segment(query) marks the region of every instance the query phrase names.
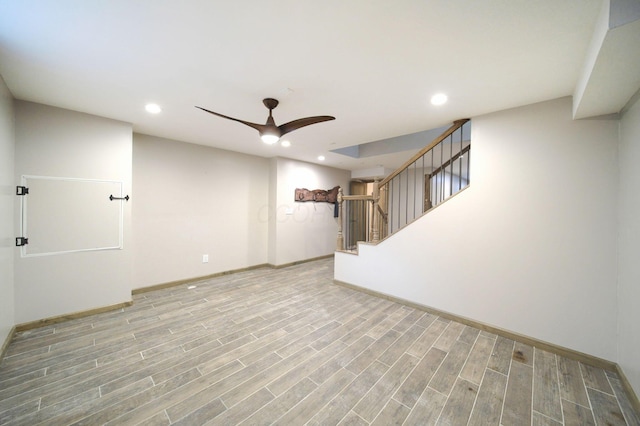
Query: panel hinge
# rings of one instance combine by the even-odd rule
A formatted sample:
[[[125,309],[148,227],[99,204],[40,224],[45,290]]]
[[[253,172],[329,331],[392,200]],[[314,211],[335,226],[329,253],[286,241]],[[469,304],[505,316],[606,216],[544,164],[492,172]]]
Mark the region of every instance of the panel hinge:
[[[29,188],[24,186],[17,186],[16,189],[16,195],[21,196],[23,196],[29,194]]]
[[[19,247],[24,246],[28,244],[28,238],[22,237],[16,237],[16,246]]]

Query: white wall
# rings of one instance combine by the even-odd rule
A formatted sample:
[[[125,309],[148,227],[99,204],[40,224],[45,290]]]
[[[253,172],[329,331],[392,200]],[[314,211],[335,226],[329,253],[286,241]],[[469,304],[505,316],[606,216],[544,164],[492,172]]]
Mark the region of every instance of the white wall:
[[[270,217],[271,227],[274,231],[270,236],[269,264],[278,265],[329,255],[335,252],[338,226],[337,218],[334,218],[334,204],[319,202],[294,202],[295,188],[305,188],[310,190],[321,189],[327,190],[339,185],[347,195],[350,176],[349,171],[283,158],[272,158],[272,174],[275,170],[276,188],[275,200],[270,207]]]
[[[89,179],[115,180],[124,182],[124,192],[132,195],[131,186],[132,129],[130,124],[57,108],[21,101],[15,101],[16,125],[15,182],[20,182],[20,175],[32,175]],[[117,304],[131,300],[131,202],[125,203],[124,216],[124,249],[63,254],[50,256],[25,258],[15,255],[15,321],[20,323]],[[15,218],[19,213],[16,206]],[[15,225],[18,230],[17,218]]]
[[[173,281],[198,277],[267,263],[269,172],[269,159],[144,135],[134,134],[133,175],[135,195],[133,200],[134,246],[134,289]],[[209,263],[203,263],[202,256],[208,253]]]
[[[640,310],[638,306],[640,299],[640,264],[637,257],[640,252],[640,132],[640,101],[636,101],[634,105],[625,113],[621,121],[619,153],[620,163],[619,188],[619,227],[618,232],[619,280],[618,295],[619,311],[618,322],[619,344],[619,357],[618,361],[635,390],[636,394],[640,395]]]
[[[1,76],[0,77],[0,347],[4,343],[14,324],[14,291],[13,287],[14,281],[14,254],[17,249],[15,246],[13,222],[15,196],[14,165],[14,156],[15,144],[13,98]]]
[[[617,121],[590,120],[572,121],[571,98],[556,100],[473,118],[472,132],[471,186],[407,228],[377,246],[361,245],[359,255],[336,253],[335,279],[405,299],[610,360],[616,360],[616,309]]]
[[[269,165],[269,193],[268,226],[268,263],[272,265],[277,265],[277,233],[278,223],[276,219],[275,211],[278,204],[278,157],[270,159]]]

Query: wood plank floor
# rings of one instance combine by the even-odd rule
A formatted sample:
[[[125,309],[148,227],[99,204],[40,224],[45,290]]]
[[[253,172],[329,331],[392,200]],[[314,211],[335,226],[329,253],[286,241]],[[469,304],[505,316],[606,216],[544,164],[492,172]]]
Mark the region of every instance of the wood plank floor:
[[[14,337],[0,366],[0,425],[112,424],[117,425],[236,425],[392,425],[640,425],[617,375],[390,301],[333,284],[333,260],[327,259],[281,269],[258,269],[194,283],[137,295],[132,307],[19,333]]]

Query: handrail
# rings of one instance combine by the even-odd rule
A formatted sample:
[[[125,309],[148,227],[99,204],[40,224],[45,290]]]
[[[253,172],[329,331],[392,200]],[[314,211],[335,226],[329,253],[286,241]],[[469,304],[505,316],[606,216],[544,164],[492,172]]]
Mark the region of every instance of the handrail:
[[[344,200],[372,200],[374,199],[372,195],[343,195],[342,198]]]
[[[386,184],[406,169],[439,143],[446,139],[448,137],[470,120],[471,119],[461,119],[453,122],[453,125],[442,134],[434,140],[428,145],[413,156],[401,166],[380,182],[379,185],[381,187]]]
[[[456,154],[450,159],[446,161],[440,166],[432,171],[429,176],[435,175],[446,169],[448,166],[457,160],[466,153],[470,150],[470,146],[465,146],[460,152]]]

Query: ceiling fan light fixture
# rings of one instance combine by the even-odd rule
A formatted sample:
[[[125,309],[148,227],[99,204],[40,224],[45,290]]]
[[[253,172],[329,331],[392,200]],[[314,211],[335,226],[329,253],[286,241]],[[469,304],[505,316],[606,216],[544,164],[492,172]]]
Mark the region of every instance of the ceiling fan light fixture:
[[[261,138],[264,143],[270,145],[272,145],[278,142],[279,138],[279,136],[271,133],[263,133],[262,135],[261,133]]]

